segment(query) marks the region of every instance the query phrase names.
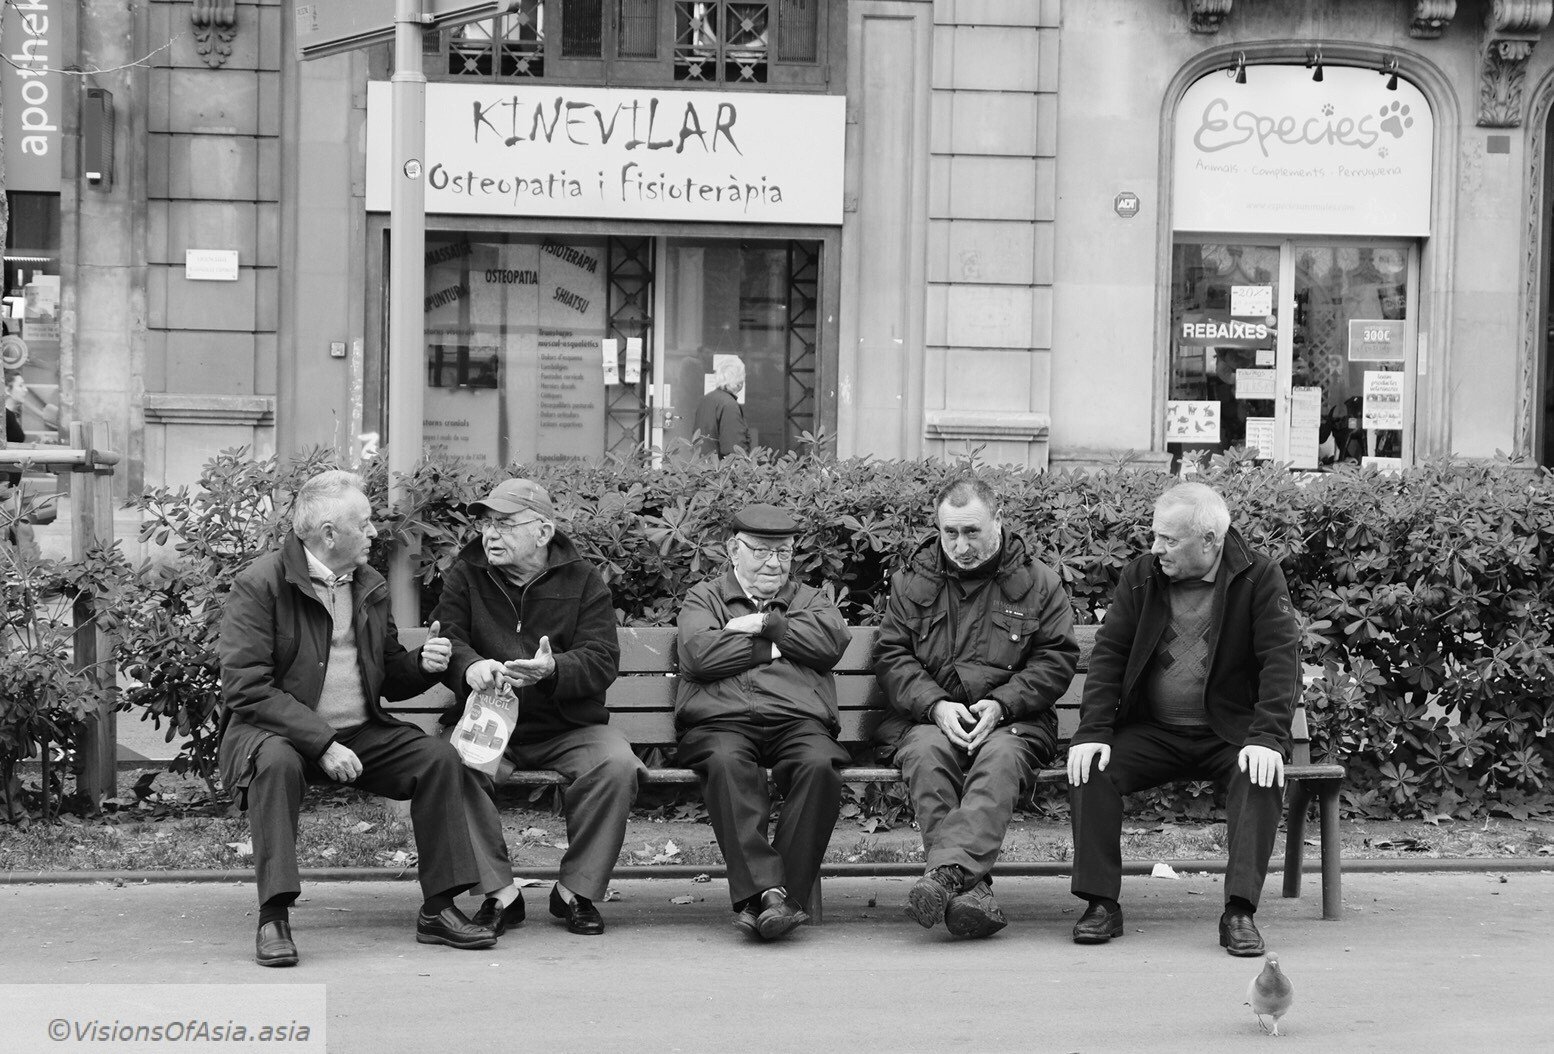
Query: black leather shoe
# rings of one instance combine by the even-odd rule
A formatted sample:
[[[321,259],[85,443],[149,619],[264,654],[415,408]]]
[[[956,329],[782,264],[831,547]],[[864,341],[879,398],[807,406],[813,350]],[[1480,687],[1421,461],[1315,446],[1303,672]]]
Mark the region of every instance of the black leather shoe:
[[[419,913],[416,928],[416,939],[419,944],[440,944],[463,950],[476,950],[490,948],[496,944],[496,935],[489,928],[476,925],[457,906],[451,906],[434,915],[428,915],[423,911]]]
[[[734,926],[749,937],[759,938],[759,917],[756,907],[756,901],[752,901],[734,917]]]
[[[1096,944],[1105,943],[1113,938],[1122,936],[1124,931],[1124,920],[1120,907],[1114,911],[1099,902],[1092,902],[1073,928],[1073,942],[1081,944]]]
[[[760,897],[761,910],[757,920],[757,927],[760,937],[769,941],[781,938],[803,923],[809,921],[810,916],[800,907],[781,888],[767,889]]]
[[[1264,955],[1265,949],[1264,942],[1251,915],[1227,910],[1221,917],[1219,924],[1219,943],[1230,955],[1240,957],[1252,957]]]
[[[500,937],[508,928],[517,926],[525,920],[526,910],[521,890],[516,899],[504,909],[495,897],[487,897],[471,921],[477,926],[491,930],[495,936]]]
[[[587,898],[575,894],[572,900],[568,901],[562,897],[558,888],[553,886],[550,898],[549,911],[555,917],[565,921],[568,929],[571,933],[581,935],[601,935],[605,929],[602,917],[592,902]]]
[[[260,924],[257,930],[255,960],[258,965],[269,967],[287,967],[296,965],[299,961],[298,950],[293,940],[288,920]]]

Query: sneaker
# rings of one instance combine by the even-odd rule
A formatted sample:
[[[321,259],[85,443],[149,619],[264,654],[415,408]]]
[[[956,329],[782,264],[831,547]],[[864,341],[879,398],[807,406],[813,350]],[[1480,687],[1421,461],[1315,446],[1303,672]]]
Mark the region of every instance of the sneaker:
[[[942,920],[950,899],[962,892],[962,870],[957,865],[943,865],[932,869],[918,879],[909,892],[906,914],[924,928],[931,928]]]
[[[944,912],[944,919],[947,930],[954,936],[972,938],[982,938],[992,935],[1007,925],[1007,920],[992,894],[989,882],[985,879],[976,883],[970,890],[951,898]]]

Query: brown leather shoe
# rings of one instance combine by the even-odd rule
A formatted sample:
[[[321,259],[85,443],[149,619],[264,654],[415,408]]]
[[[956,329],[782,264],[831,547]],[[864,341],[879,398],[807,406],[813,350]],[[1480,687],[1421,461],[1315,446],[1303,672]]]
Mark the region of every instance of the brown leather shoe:
[[[487,897],[471,921],[477,926],[491,930],[499,938],[508,928],[517,926],[525,920],[526,910],[521,890],[517,898],[505,908],[501,907],[499,901],[494,897]]]
[[[946,928],[953,936],[971,938],[985,938],[1008,926],[1007,920],[992,894],[990,885],[985,879],[978,882],[968,891],[951,898],[943,916]]]
[[[765,890],[760,899],[761,910],[757,920],[758,933],[763,939],[769,941],[781,938],[803,923],[809,921],[810,916],[801,908],[780,888]]]
[[[256,934],[256,947],[255,960],[258,965],[269,967],[287,967],[296,965],[299,960],[298,951],[289,926],[289,921],[282,920],[260,924]]]
[[[1251,915],[1241,912],[1226,910],[1219,921],[1219,943],[1230,955],[1240,957],[1252,957],[1264,955],[1265,950],[1264,942]]]
[[[1124,923],[1122,911],[1119,906],[1114,912],[1099,902],[1092,902],[1073,928],[1073,942],[1081,944],[1100,944],[1123,935]]]
[[[434,915],[428,915],[423,911],[419,913],[416,928],[416,939],[419,944],[440,944],[463,950],[476,950],[494,947],[497,939],[492,930],[475,924],[456,906],[451,906]]]

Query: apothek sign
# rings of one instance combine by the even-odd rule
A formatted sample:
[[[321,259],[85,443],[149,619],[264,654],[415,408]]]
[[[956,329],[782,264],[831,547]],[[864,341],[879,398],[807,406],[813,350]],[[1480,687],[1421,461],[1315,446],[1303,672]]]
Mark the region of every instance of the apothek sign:
[[[1184,94],[1176,110],[1174,138],[1173,227],[1178,230],[1285,234],[1427,236],[1430,232],[1430,196],[1433,150],[1433,119],[1424,95],[1401,78],[1393,91],[1374,69],[1327,66],[1319,83],[1304,66],[1250,66],[1243,85],[1218,72],[1198,80]]]
[[[428,213],[833,225],[841,223],[845,100],[834,96],[696,91],[658,91],[433,83],[426,88],[426,151],[422,168]],[[373,81],[368,98],[367,209],[389,211],[392,179],[390,84]]]

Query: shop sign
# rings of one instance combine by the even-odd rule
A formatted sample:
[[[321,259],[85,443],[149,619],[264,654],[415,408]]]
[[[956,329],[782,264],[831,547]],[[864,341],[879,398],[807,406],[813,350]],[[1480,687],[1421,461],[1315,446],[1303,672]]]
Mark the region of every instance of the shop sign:
[[[840,96],[702,91],[653,91],[554,86],[429,83],[426,88],[425,208],[427,213],[830,225],[841,224],[845,101]],[[373,81],[368,91],[367,209],[389,211],[392,181],[390,84]]]
[[[1173,227],[1178,230],[1253,233],[1424,237],[1429,235],[1434,123],[1427,101],[1418,88],[1400,78],[1394,91],[1373,69],[1326,65],[1324,81],[1313,82],[1311,70],[1301,66],[1258,66],[1248,70],[1247,84],[1236,84],[1220,72],[1207,75],[1187,89],[1176,109],[1174,131]]]
[[[0,28],[0,45],[5,51],[0,60],[0,108],[4,108],[0,131],[4,138],[5,190],[59,193],[61,185],[61,140],[60,133],[62,97],[59,72],[51,72],[65,65],[59,0],[12,0],[4,5],[3,24]]]
[[[1404,361],[1404,322],[1400,320],[1353,319],[1348,322],[1348,359],[1352,362],[1391,362],[1400,363]]]
[[[1223,312],[1184,312],[1177,324],[1177,341],[1180,345],[1258,348],[1271,346],[1275,334],[1264,318],[1252,319],[1235,318]]]

